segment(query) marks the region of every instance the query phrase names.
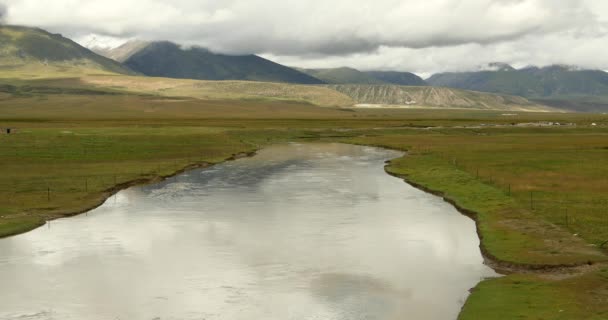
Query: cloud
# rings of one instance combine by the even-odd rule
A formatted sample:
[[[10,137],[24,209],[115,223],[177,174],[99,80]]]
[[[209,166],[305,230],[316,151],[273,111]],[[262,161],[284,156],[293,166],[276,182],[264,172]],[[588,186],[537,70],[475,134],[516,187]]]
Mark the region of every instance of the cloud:
[[[291,61],[308,65],[326,65],[330,60],[333,64],[380,69],[396,67],[429,72],[441,65],[446,69],[468,68],[478,60],[517,62],[526,59],[533,61],[568,61],[598,64],[606,62],[597,54],[588,61],[584,61],[600,42],[608,40],[606,24],[608,13],[608,5],[605,0],[450,0],[300,0],[154,0],[53,0],[51,5],[41,6],[39,0],[0,0],[9,7],[8,22],[16,24],[35,25],[78,38],[88,37],[139,38],[147,40],[170,40],[187,45],[200,45],[222,53],[258,53],[287,62]],[[535,43],[541,43],[550,47],[540,47]]]
[[[7,8],[5,4],[1,3],[0,4],[0,24],[3,24],[7,13]]]

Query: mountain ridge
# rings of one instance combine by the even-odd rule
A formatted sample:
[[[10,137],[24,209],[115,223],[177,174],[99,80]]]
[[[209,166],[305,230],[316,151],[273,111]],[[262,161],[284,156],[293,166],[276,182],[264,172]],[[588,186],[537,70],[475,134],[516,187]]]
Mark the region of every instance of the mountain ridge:
[[[326,68],[310,69],[298,68],[298,70],[329,84],[384,84],[385,82],[358,70],[350,67],[340,67],[336,68]]]
[[[394,71],[366,71],[363,72],[371,76],[384,82],[398,85],[413,86],[428,86],[427,82],[416,74],[410,72]]]
[[[255,55],[232,55],[218,54],[201,47],[191,47],[186,49],[171,41],[155,41],[153,42],[129,42],[117,48],[98,51],[108,57],[115,58],[131,69],[148,76],[182,79],[211,80],[239,80],[277,82],[304,84],[321,84],[325,82],[298,71]]]
[[[5,75],[21,75],[34,78],[62,74],[94,74],[98,73],[135,75],[136,73],[119,63],[115,61],[99,55],[73,41],[58,34],[54,34],[39,28],[8,25],[0,25],[0,65]]]
[[[518,95],[530,98],[543,98],[560,97],[576,95],[608,95],[608,73],[600,70],[593,70],[565,65],[552,65],[543,67],[530,66],[519,69],[501,69],[494,71],[488,70],[464,72],[450,72],[434,74],[427,80],[431,85],[477,91]]]

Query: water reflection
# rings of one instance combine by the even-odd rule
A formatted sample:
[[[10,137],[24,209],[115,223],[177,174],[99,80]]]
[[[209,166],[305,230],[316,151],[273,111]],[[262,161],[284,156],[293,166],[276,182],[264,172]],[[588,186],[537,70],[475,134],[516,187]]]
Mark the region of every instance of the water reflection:
[[[0,242],[0,319],[371,319],[455,319],[469,289],[483,277],[492,276],[493,272],[483,265],[473,222],[439,199],[423,193],[384,173],[383,161],[400,155],[396,152],[373,148],[335,144],[292,144],[264,149],[258,156],[187,173],[158,185],[133,188],[120,193],[90,214],[52,222],[50,226]]]

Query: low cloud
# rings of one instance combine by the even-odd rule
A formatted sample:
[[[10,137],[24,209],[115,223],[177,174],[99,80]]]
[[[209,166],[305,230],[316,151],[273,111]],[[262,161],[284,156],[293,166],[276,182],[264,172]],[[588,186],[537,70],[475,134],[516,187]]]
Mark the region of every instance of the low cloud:
[[[174,0],[170,2],[162,0],[54,0],[50,6],[41,6],[38,0],[1,0],[10,10],[7,19],[9,23],[39,26],[77,38],[91,37],[92,33],[102,37],[125,38],[138,38],[146,40],[170,40],[186,45],[200,45],[217,52],[238,54],[255,53],[309,66],[322,66],[331,61],[333,65],[350,65],[369,69],[408,68],[422,73],[437,69],[440,64],[445,69],[465,69],[478,60],[503,61],[513,63],[530,58],[529,63],[568,61],[598,65],[604,63],[599,53],[586,62],[593,45],[608,40],[606,24],[608,6],[604,0],[434,0],[421,1],[417,0],[304,0],[300,1],[268,0]],[[539,47],[534,43],[541,43],[550,47]]]
[[[5,4],[0,3],[0,24],[4,24],[5,18],[7,14],[7,8]]]

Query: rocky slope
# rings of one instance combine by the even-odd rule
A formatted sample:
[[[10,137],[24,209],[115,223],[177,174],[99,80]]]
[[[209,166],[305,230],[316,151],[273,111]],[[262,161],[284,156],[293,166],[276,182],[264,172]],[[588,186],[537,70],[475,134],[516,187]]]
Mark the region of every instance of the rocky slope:
[[[359,105],[392,106],[419,107],[444,108],[483,109],[494,110],[527,111],[547,111],[551,108],[530,101],[525,98],[515,96],[491,94],[485,93],[453,89],[422,86],[368,85],[330,85],[329,87],[350,97]]]

